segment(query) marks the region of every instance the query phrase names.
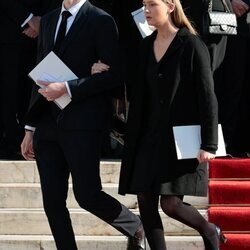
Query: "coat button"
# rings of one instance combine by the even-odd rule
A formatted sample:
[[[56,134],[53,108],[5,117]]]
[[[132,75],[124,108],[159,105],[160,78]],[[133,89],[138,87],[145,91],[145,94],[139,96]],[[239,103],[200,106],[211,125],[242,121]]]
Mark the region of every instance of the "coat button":
[[[160,100],[160,104],[164,104],[164,100]]]
[[[162,73],[158,73],[158,78],[163,78],[163,74]]]

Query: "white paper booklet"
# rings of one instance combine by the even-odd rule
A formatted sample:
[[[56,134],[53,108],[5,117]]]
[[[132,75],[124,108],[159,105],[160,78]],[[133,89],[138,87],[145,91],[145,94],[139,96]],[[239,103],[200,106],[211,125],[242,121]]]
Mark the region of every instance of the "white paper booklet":
[[[131,13],[136,24],[143,38],[144,38],[149,35],[153,32],[155,28],[151,26],[149,26],[146,19],[145,18],[144,11],[144,7],[141,8]]]
[[[29,75],[36,83],[38,85],[42,88],[44,87],[38,84],[37,80],[41,80],[51,82],[63,82],[79,78],[61,61],[61,59],[52,51],[29,73]],[[62,96],[54,101],[58,106],[60,109],[64,109],[71,101],[70,95],[66,95]]]
[[[187,159],[196,158],[200,148],[201,143],[200,126],[198,125],[192,125],[188,126],[177,126],[173,127],[173,130],[177,156],[178,159]],[[224,140],[221,126],[219,123],[218,128],[218,149],[216,152],[216,156],[226,156],[226,152]]]

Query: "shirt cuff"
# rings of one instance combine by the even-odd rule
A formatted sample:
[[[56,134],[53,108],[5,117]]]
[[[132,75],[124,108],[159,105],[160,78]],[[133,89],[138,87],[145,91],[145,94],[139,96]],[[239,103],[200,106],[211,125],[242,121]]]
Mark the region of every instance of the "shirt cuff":
[[[27,19],[23,22],[21,26],[22,28],[31,20],[34,15],[31,13]]]
[[[72,96],[68,82],[64,82],[69,96],[72,98]]]
[[[30,132],[35,132],[36,128],[28,125],[25,125],[25,130],[32,131]]]

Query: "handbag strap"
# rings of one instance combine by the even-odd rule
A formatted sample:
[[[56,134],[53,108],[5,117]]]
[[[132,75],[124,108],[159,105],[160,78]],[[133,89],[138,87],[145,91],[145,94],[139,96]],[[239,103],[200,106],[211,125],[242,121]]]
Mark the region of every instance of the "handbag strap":
[[[225,0],[221,0],[222,3],[224,7],[226,12],[231,12],[231,11],[227,4]],[[208,4],[208,12],[212,12],[213,2],[213,0],[210,0]]]

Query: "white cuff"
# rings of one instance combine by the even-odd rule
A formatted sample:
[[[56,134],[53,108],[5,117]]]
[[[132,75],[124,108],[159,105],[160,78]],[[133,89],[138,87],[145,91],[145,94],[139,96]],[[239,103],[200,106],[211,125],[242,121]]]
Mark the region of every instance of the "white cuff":
[[[72,99],[72,96],[68,82],[64,82],[67,89],[68,94]]]
[[[34,15],[31,13],[27,19],[22,23],[21,27],[23,27],[31,20]]]
[[[28,125],[25,125],[25,129],[27,129],[27,130],[35,132],[36,128]]]

